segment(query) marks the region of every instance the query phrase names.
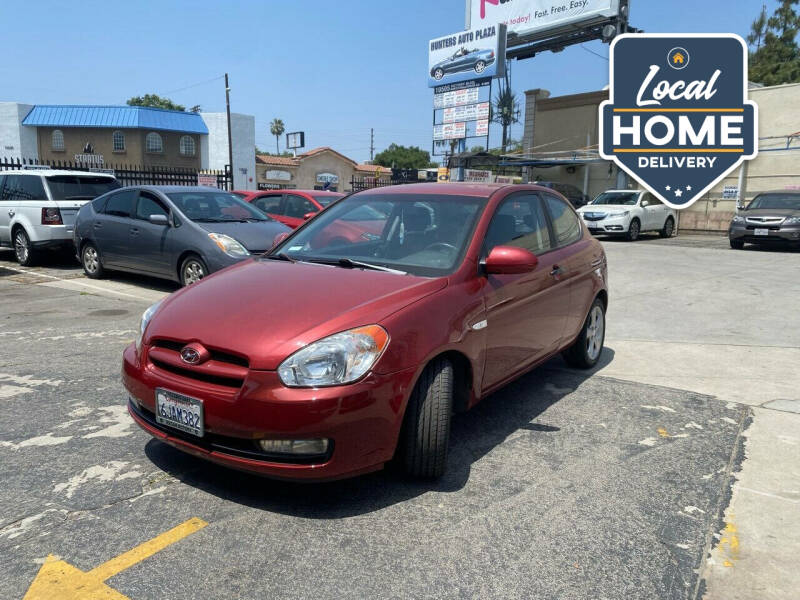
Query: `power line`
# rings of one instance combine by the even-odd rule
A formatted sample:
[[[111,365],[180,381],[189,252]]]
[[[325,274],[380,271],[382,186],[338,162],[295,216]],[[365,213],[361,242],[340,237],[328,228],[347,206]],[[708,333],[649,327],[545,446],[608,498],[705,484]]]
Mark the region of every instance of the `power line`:
[[[161,92],[161,95],[165,95],[172,94],[206,84],[223,79],[226,75],[221,75],[208,80],[203,81],[196,83],[180,88],[164,92]]]
[[[605,56],[590,49],[586,47],[582,44],[580,44],[580,47],[586,51],[606,61],[610,60]]]

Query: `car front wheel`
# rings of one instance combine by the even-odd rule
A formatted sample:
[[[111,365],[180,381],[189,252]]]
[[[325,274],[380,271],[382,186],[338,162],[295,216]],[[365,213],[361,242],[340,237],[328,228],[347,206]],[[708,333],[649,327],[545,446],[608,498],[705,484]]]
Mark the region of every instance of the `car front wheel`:
[[[16,259],[21,266],[31,266],[35,261],[35,254],[30,242],[30,240],[24,229],[18,228],[14,235],[14,247]]]
[[[487,64],[483,61],[478,61],[475,65],[474,69],[476,73],[482,73],[485,69]]]
[[[740,240],[729,239],[730,244],[730,248],[740,250],[744,248],[744,242]]]
[[[592,305],[579,335],[573,345],[563,352],[562,355],[568,364],[575,367],[587,369],[596,366],[604,346],[605,324],[605,306],[601,298],[596,298]]]
[[[639,238],[641,225],[638,219],[634,218],[630,223],[629,228],[627,234],[627,239],[630,241],[635,241]]]
[[[444,75],[444,71],[440,68],[439,68],[434,71],[434,77],[437,81],[442,79]]]
[[[425,368],[412,393],[406,411],[403,435],[401,439],[402,447],[402,463],[406,472],[414,477],[429,478],[440,477],[445,471],[449,440],[451,414],[453,399],[453,381],[454,373],[452,363],[442,358],[434,361]]]
[[[84,245],[81,254],[81,262],[86,276],[92,279],[99,279],[103,277],[104,271],[99,254],[95,246],[89,242]]]
[[[199,256],[191,255],[184,259],[181,265],[180,272],[180,281],[183,286],[187,286],[195,283],[199,281],[203,278],[208,275],[208,270],[203,260]]]

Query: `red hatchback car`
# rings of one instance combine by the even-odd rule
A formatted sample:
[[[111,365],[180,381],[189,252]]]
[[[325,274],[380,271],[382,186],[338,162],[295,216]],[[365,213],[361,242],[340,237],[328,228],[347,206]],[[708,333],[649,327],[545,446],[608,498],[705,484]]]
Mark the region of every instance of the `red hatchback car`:
[[[122,377],[130,396],[128,408],[135,421],[150,434],[182,450],[220,464],[273,477],[308,480],[337,479],[378,469],[396,456],[412,476],[437,477],[445,471],[452,412],[467,410],[488,394],[560,352],[575,367],[595,366],[603,348],[608,297],[605,253],[564,197],[535,185],[415,184],[360,192],[338,202],[286,238],[265,255],[239,263],[172,294],[143,313],[138,339],[124,351]],[[379,235],[354,242],[331,243],[329,232],[366,206],[385,217]]]
[[[306,220],[336,200],[344,196],[344,194],[327,191],[305,190],[291,190],[257,191],[233,191],[246,201],[251,203],[274,219],[294,229],[301,225]]]

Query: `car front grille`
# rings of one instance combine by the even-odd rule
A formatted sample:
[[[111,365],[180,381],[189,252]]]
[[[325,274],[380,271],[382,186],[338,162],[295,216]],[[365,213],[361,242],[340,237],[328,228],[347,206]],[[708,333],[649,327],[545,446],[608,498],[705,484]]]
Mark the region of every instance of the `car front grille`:
[[[593,221],[599,221],[604,219],[608,216],[607,213],[594,213],[587,212],[583,213],[584,220]]]
[[[148,360],[154,367],[181,377],[228,388],[240,389],[249,371],[249,361],[244,357],[223,350],[207,348],[211,357],[205,362],[198,364],[190,364],[183,361],[180,354],[181,350],[190,342],[160,339],[155,339],[148,350]]]

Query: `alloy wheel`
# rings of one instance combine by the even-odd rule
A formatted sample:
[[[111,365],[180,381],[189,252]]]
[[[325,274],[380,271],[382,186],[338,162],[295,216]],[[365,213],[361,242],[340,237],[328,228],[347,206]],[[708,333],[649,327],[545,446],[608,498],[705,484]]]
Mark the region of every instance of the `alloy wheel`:
[[[183,271],[183,276],[184,284],[188,286],[201,280],[205,275],[204,267],[198,262],[194,260],[190,260],[185,265]]]
[[[481,61],[480,61],[475,65],[474,70],[478,73],[482,73],[485,69],[485,63]]]
[[[591,361],[596,360],[602,349],[604,338],[604,317],[602,308],[599,306],[594,306],[589,316],[589,320],[587,329],[586,338],[587,353]]]
[[[97,272],[99,264],[99,258],[96,249],[92,246],[87,246],[83,252],[83,265],[86,271],[93,274]]]
[[[18,231],[15,237],[15,242],[14,244],[16,257],[19,263],[23,264],[27,262],[30,252],[29,241],[24,232]]]
[[[630,240],[634,241],[638,239],[640,231],[640,227],[638,221],[635,220],[630,223],[629,230],[629,236]]]

